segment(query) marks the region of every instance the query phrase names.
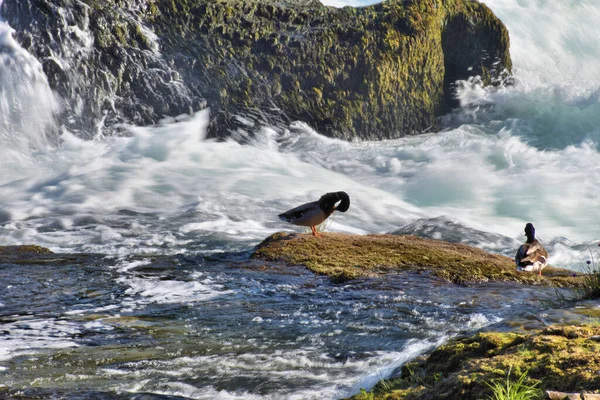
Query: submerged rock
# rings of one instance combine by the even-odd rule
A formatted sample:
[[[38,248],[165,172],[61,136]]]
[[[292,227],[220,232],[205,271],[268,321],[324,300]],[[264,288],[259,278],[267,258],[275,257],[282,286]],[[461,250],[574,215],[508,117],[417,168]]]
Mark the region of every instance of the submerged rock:
[[[365,276],[374,276],[396,271],[409,270],[428,273],[450,282],[462,284],[488,282],[513,282],[517,283],[554,285],[560,287],[580,286],[581,277],[572,277],[572,271],[557,268],[547,267],[543,272],[544,276],[539,277],[535,274],[516,271],[513,259],[504,256],[492,254],[477,248],[466,245],[410,236],[392,235],[352,235],[328,233],[320,237],[304,234],[276,233],[258,245],[252,257],[257,259],[303,265],[315,273],[329,276],[335,281],[344,281]]]
[[[145,124],[208,106],[212,114],[211,135],[221,136],[253,130],[258,122],[286,126],[292,120],[304,121],[320,132],[329,136],[347,139],[385,139],[439,129],[438,117],[457,104],[454,95],[455,81],[479,75],[484,84],[501,83],[511,71],[507,29],[486,5],[475,1],[453,0],[390,0],[372,6],[335,8],[323,6],[319,1],[235,0],[84,0],[5,0],[1,8],[2,16],[15,28],[18,40],[41,61],[52,87],[66,100],[68,117],[64,122],[94,133],[99,125],[116,125],[124,120]]]
[[[72,265],[83,265],[92,263],[103,257],[102,255],[94,254],[60,253],[54,253],[47,248],[36,245],[16,245],[14,246],[0,246],[0,264],[37,265],[57,266]]]

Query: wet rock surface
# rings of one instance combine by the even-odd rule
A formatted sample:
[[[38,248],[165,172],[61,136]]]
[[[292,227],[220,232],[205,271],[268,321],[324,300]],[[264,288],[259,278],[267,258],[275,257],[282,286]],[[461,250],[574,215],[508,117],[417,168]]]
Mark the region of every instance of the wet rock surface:
[[[438,117],[457,104],[453,96],[456,81],[479,75],[484,84],[501,84],[511,70],[508,31],[484,4],[462,0],[388,1],[368,7],[335,9],[317,2],[169,0],[72,1],[68,0],[7,0],[2,3],[1,14],[14,29],[17,40],[41,62],[52,88],[65,100],[62,123],[84,136],[119,131],[119,123],[128,122],[144,125],[158,122],[162,118],[210,107],[213,123],[209,129],[212,136],[242,138],[256,131],[262,123],[284,129],[291,121],[301,120],[325,135],[347,139],[385,139],[439,129]]]

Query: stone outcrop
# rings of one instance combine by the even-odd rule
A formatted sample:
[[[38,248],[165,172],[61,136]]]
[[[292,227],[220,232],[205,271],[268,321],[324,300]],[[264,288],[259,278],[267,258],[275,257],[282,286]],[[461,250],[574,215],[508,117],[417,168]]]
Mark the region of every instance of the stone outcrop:
[[[438,129],[438,118],[456,104],[453,95],[454,81],[477,75],[487,84],[501,82],[511,70],[508,33],[501,21],[481,2],[464,0],[391,0],[368,7],[338,9],[324,6],[317,1],[230,0],[4,0],[1,13],[15,30],[18,40],[41,61],[51,84],[67,102],[65,121],[83,130],[97,127],[100,122],[109,127],[125,120],[147,125],[165,117],[210,106],[213,120],[211,131],[212,136],[225,136],[242,128],[251,132],[258,122],[282,126],[293,120],[303,120],[323,134],[344,139],[386,139]]]
[[[509,282],[525,284],[542,284],[560,287],[576,287],[582,284],[581,277],[575,277],[570,270],[548,267],[543,270],[543,276],[539,277],[535,274],[516,271],[514,261],[507,257],[490,253],[471,246],[407,235],[352,235],[333,233],[326,233],[320,237],[304,234],[275,233],[259,244],[252,256],[255,259],[297,265],[303,265],[315,273],[329,276],[333,281],[340,282],[361,277],[382,275],[389,272],[408,271],[427,273],[453,283],[466,284],[489,282]]]

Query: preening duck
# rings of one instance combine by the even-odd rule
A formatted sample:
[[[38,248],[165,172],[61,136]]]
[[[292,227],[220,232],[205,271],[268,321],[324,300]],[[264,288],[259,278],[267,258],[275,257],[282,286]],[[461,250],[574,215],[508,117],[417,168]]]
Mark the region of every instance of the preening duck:
[[[315,227],[324,221],[336,210],[341,212],[345,212],[349,209],[350,203],[350,198],[346,192],[341,191],[323,194],[318,201],[306,203],[283,213],[277,216],[282,220],[300,226],[310,226],[313,236],[320,236],[317,232]],[[339,205],[335,205],[339,202]]]
[[[527,223],[525,227],[525,234],[527,237],[527,241],[519,247],[515,257],[515,262],[518,270],[538,272],[541,277],[541,270],[547,266],[548,253],[545,248],[541,245],[535,237],[535,228],[531,223]]]

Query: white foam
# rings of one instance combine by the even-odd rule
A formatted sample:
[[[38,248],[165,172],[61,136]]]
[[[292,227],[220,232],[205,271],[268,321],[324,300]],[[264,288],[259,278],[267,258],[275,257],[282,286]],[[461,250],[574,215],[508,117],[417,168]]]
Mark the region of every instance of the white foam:
[[[597,22],[600,17],[600,10],[596,1],[590,0],[571,2],[548,2],[533,0],[490,0],[485,3],[495,12],[508,27],[511,41],[511,55],[515,62],[517,76],[524,74],[526,78],[534,80],[544,80],[572,86],[594,87],[600,75],[600,51],[595,40],[600,32]]]
[[[151,260],[145,259],[141,260],[135,260],[133,261],[125,260],[114,266],[111,268],[117,269],[122,272],[126,272],[130,270],[135,268],[140,267],[151,264]]]
[[[379,380],[389,378],[390,374],[399,367],[408,361],[429,350],[438,347],[448,340],[447,336],[438,338],[435,342],[428,342],[414,339],[409,341],[405,347],[403,352],[393,354],[395,357],[391,360],[388,359],[386,364],[369,373],[353,385],[350,391],[342,394],[346,396],[357,394],[361,388],[371,389]]]
[[[221,233],[235,240],[259,240],[275,230],[291,227],[278,221],[275,215],[298,204],[318,198],[326,191],[349,189],[353,194],[353,214],[335,214],[331,229],[353,232],[371,232],[372,218],[378,218],[379,232],[406,222],[418,210],[388,193],[359,183],[339,173],[309,164],[292,154],[281,153],[277,150],[243,146],[232,142],[220,143],[201,141],[208,119],[205,111],[186,121],[161,127],[132,129],[133,137],[109,139],[103,141],[85,142],[66,132],[64,147],[37,160],[57,169],[56,177],[41,181],[35,178],[13,182],[0,188],[6,202],[3,211],[10,219],[5,232],[14,235],[19,231],[19,240],[26,239],[55,248],[66,243],[85,246],[86,251],[115,252],[114,245],[124,246],[125,253],[171,242],[175,245],[186,243],[174,237],[169,231],[187,234],[206,233]],[[130,227],[115,228],[99,221],[104,218],[114,221],[119,218],[115,213],[119,208],[163,214],[165,228],[153,233],[137,221]],[[170,219],[182,212],[193,212],[198,215],[191,221],[169,226]],[[83,231],[77,227],[81,218],[93,218],[94,228]],[[63,226],[58,233],[36,231],[39,225]],[[371,201],[376,195],[378,202]],[[140,235],[133,239],[132,233]],[[64,162],[69,157],[71,164]]]
[[[241,221],[236,221],[223,214],[221,219],[215,220],[190,223],[182,226],[179,231],[184,233],[188,233],[196,231],[215,232],[219,232],[238,237],[239,238],[255,238],[257,233],[261,233],[267,236],[273,231],[265,227],[260,222],[249,219]],[[246,233],[250,233],[247,236]]]
[[[0,169],[2,173],[1,182],[11,179],[18,179],[18,174],[13,174],[13,168],[28,160],[31,156],[31,151],[45,148],[48,144],[49,137],[55,132],[56,128],[54,117],[60,110],[60,103],[50,88],[46,77],[43,72],[41,63],[19,45],[12,37],[13,29],[4,21],[0,19],[0,85],[1,89],[0,94]]]
[[[271,390],[267,398],[272,399],[318,399],[346,397],[359,392],[360,388],[370,388],[381,379],[387,378],[397,368],[405,362],[428,350],[443,343],[448,338],[441,338],[435,342],[413,340],[408,342],[400,352],[374,352],[365,358],[350,358],[344,361],[337,361],[325,354],[317,354],[311,349],[277,350],[271,353],[261,353],[225,354],[217,356],[182,357],[167,361],[144,361],[132,363],[125,369],[104,369],[103,373],[109,376],[116,376],[123,382],[131,381],[143,369],[145,374],[151,373],[170,377],[169,381],[144,380],[134,379],[135,384],[127,383],[120,386],[119,390],[130,392],[142,392],[166,395],[176,395],[201,399],[216,398],[230,399],[247,398],[266,398],[243,390],[216,391],[212,386],[202,387],[181,383],[186,377],[198,374],[199,369],[205,374],[226,379],[232,375],[262,380],[266,382],[279,382],[278,389]],[[299,388],[285,384],[297,380],[310,382],[309,386]]]
[[[114,305],[110,305],[85,309],[76,309],[67,311],[62,314],[67,315],[81,315],[91,313],[97,314],[98,313],[102,313],[107,311],[111,311],[119,309],[118,305],[112,304]]]
[[[521,239],[525,222],[533,221],[544,244],[563,236],[575,243],[589,243],[598,239],[596,221],[600,216],[595,200],[600,196],[600,128],[600,99],[594,63],[584,61],[585,89],[574,78],[563,85],[541,70],[537,79],[526,75],[538,69],[526,59],[527,28],[540,10],[561,19],[562,4],[544,5],[529,1],[493,0],[490,7],[506,20],[512,35],[519,37],[513,44],[518,85],[500,90],[483,89],[476,85],[465,85],[461,93],[464,124],[446,132],[381,142],[351,143],[322,137],[304,124],[294,122],[283,136],[266,126],[249,145],[205,140],[208,109],[189,117],[172,118],[154,127],[131,127],[129,137],[85,141],[64,130],[61,148],[39,150],[35,153],[13,149],[19,160],[8,163],[1,178],[0,237],[5,244],[32,242],[60,251],[83,251],[119,254],[194,251],[209,252],[246,249],[277,230],[303,231],[276,218],[279,213],[305,202],[314,201],[326,192],[344,190],[350,194],[352,204],[348,213],[334,213],[327,230],[360,234],[390,232],[416,219],[446,216],[467,227]],[[564,47],[558,56],[560,74],[566,76],[576,58]],[[571,246],[550,262],[568,264],[581,249]],[[549,38],[536,38],[537,52],[546,51]],[[577,26],[562,35],[578,37],[581,28]],[[582,20],[586,29],[596,29],[587,17]],[[576,7],[575,16],[585,12],[585,7]],[[539,29],[549,29],[549,24],[541,20]],[[138,213],[132,216],[119,213],[123,210]],[[513,5],[524,15],[513,15]]]
[[[209,300],[222,295],[233,293],[232,291],[224,290],[219,290],[221,287],[207,280],[203,283],[193,281],[189,282],[170,280],[166,280],[134,278],[123,278],[116,281],[129,286],[125,293],[130,296],[140,296],[142,300],[134,300],[135,303],[160,303],[164,304],[173,303],[190,303]]]
[[[497,317],[493,317],[491,318],[481,313],[475,313],[470,315],[467,324],[468,328],[475,330],[480,329],[493,323],[501,322],[501,318]]]
[[[154,278],[137,277],[132,270],[136,267],[146,265],[150,262],[144,259],[132,262],[122,262],[115,266],[120,272],[121,276],[115,280],[126,288],[125,292],[126,296],[119,307],[123,312],[144,307],[149,304],[171,304],[175,303],[188,304],[206,301],[222,296],[229,295],[236,292],[227,289],[213,277],[208,277],[200,272],[191,273],[189,281],[170,280]],[[110,306],[103,311],[115,309],[117,307]]]
[[[232,392],[225,390],[219,390],[211,386],[207,387],[199,388],[189,384],[178,382],[168,382],[161,385],[157,388],[155,383],[150,380],[141,380],[138,384],[132,385],[121,385],[120,390],[127,392],[134,393],[144,392],[167,396],[180,396],[184,398],[189,398],[201,400],[264,400],[265,396],[256,395],[246,391]]]
[[[42,319],[22,319],[15,322],[3,323],[2,329],[9,333],[0,342],[0,361],[4,361],[20,355],[37,353],[42,349],[58,349],[65,348],[76,347],[79,345],[71,338],[75,335],[81,332],[79,326],[70,322],[53,319],[46,320]]]

